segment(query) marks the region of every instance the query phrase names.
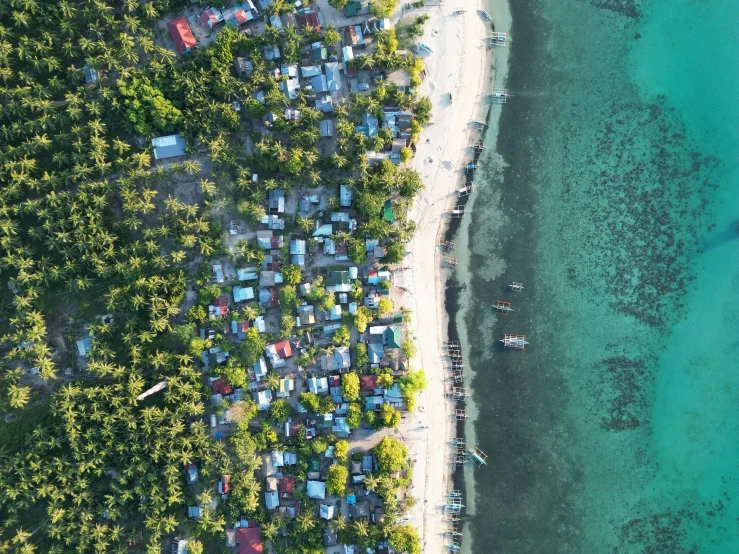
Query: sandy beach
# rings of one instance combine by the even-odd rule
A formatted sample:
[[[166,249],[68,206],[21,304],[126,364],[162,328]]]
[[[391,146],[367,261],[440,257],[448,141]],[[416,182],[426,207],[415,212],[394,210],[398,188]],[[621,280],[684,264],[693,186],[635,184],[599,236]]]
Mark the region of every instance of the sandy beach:
[[[401,430],[415,464],[412,494],[419,499],[418,505],[409,512],[410,522],[421,531],[424,553],[443,552],[444,546],[442,503],[451,487],[450,442],[457,426],[453,418],[453,403],[445,396],[448,388],[442,354],[448,320],[444,308],[445,271],[441,267],[440,241],[449,218],[444,214],[455,205],[458,189],[463,183],[463,166],[472,160],[471,139],[480,135],[471,128],[470,121],[483,119],[487,116],[486,90],[491,80],[491,51],[483,44],[490,27],[477,12],[483,2],[477,1],[427,7],[418,11],[430,14],[422,41],[435,51],[425,57],[426,76],[419,92],[430,98],[433,104],[432,124],[423,131],[415,159],[415,167],[422,175],[426,188],[414,204],[411,215],[418,225],[406,261],[412,270],[408,280],[411,293],[408,304],[413,311],[412,330],[418,344],[418,355],[412,361],[412,367],[425,369],[428,387],[419,399],[419,407]],[[457,9],[466,9],[465,14],[453,15]]]

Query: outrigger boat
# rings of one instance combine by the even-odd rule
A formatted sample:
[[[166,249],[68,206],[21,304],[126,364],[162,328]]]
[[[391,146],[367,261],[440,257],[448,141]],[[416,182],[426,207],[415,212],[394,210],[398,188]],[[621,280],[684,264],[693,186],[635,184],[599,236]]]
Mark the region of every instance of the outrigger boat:
[[[491,44],[497,46],[505,46],[512,41],[507,33],[495,33],[487,37]]]
[[[487,126],[486,125],[484,122],[478,121],[473,121],[472,123],[471,121],[471,126],[476,129],[483,129]]]
[[[478,467],[487,466],[486,460],[488,456],[478,448],[474,447],[468,450],[468,456],[470,460]]]
[[[525,335],[508,334],[504,334],[504,338],[499,341],[504,343],[504,347],[519,350],[524,350],[526,344],[530,344],[525,340]]]
[[[497,315],[508,316],[509,312],[513,311],[511,307],[511,303],[500,300],[497,300],[497,305],[493,306],[494,310]]]
[[[523,284],[522,283],[512,282],[509,286],[510,289],[515,292],[521,292],[523,288]]]
[[[457,10],[453,12],[452,11],[452,15],[460,15],[466,13],[466,10],[462,9],[461,10]]]
[[[492,16],[488,13],[482,10],[478,10],[478,12],[484,19],[488,21],[492,21]]]
[[[452,397],[456,400],[465,400],[468,394],[466,388],[456,387],[454,387],[452,391]]]
[[[461,198],[470,194],[473,188],[473,186],[472,182],[468,182],[470,183],[466,183],[464,187],[460,187],[457,191],[458,194]]]
[[[420,42],[418,42],[417,45],[418,48],[424,51],[429,53],[433,53],[433,49],[424,43]]]
[[[465,173],[468,174],[474,174],[474,171],[478,169],[478,164],[468,164],[465,169]]]
[[[450,215],[454,218],[462,218],[465,212],[465,206],[463,205],[457,205],[450,213]]]
[[[468,419],[468,415],[465,410],[460,409],[456,409],[455,412],[455,419],[459,421]]]
[[[491,98],[492,102],[497,103],[507,103],[507,99],[508,95],[507,91],[502,89],[493,89],[492,91]]]
[[[478,155],[480,153],[484,150],[484,143],[481,141],[477,141],[473,146],[475,151]]]

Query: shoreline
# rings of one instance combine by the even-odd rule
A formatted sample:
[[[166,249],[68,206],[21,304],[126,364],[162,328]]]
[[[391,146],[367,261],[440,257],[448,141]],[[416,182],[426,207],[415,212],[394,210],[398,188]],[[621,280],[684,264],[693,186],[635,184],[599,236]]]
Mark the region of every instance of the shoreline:
[[[423,41],[435,50],[425,61],[427,76],[420,88],[423,95],[430,97],[433,105],[433,123],[424,129],[415,157],[415,167],[421,174],[426,187],[412,207],[412,219],[417,222],[417,229],[408,247],[410,253],[406,259],[411,275],[412,333],[418,339],[419,352],[412,365],[425,370],[428,384],[408,425],[425,425],[418,440],[406,441],[411,459],[415,460],[413,494],[420,502],[409,513],[410,523],[419,530],[424,552],[444,552],[446,538],[439,532],[443,519],[441,509],[446,493],[453,488],[454,476],[451,465],[450,441],[457,434],[457,424],[452,418],[453,403],[447,397],[442,347],[450,328],[450,317],[446,309],[446,288],[452,274],[442,269],[439,245],[444,235],[458,229],[444,213],[453,206],[457,197],[456,191],[463,183],[463,166],[471,161],[470,137],[480,136],[469,124],[475,119],[487,119],[489,110],[484,103],[485,92],[491,83],[493,52],[482,43],[488,31],[486,23],[476,11],[483,8],[483,0],[478,0],[461,15],[451,16],[452,11],[463,6],[435,6],[419,11],[430,15]],[[452,96],[451,106],[448,97],[450,92]]]

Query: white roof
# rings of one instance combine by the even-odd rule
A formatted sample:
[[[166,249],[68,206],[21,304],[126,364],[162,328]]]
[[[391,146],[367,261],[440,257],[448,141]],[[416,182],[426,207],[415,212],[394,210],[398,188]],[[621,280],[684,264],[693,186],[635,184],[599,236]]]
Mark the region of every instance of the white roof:
[[[164,136],[151,139],[152,146],[157,147],[171,146],[177,144],[177,135],[171,135],[167,136]]]

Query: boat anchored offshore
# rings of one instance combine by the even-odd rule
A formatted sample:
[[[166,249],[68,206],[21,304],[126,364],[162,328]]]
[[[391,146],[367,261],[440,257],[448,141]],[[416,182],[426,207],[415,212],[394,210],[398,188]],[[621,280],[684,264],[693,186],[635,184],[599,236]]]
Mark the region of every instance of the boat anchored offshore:
[[[478,448],[474,447],[468,450],[468,456],[469,460],[473,462],[477,467],[487,466],[486,460],[488,456]]]
[[[507,99],[508,95],[507,90],[501,89],[492,89],[491,99],[493,103],[507,103]]]
[[[495,33],[487,37],[491,45],[498,46],[505,46],[512,41],[508,33]]]
[[[513,311],[511,307],[511,303],[500,300],[497,300],[497,304],[493,306],[494,310],[497,315],[508,316],[511,311]]]
[[[523,289],[523,284],[521,283],[513,282],[507,286],[514,292],[521,292]]]
[[[519,350],[524,350],[526,344],[530,344],[525,340],[525,335],[509,334],[505,334],[503,339],[499,341],[504,343],[504,347]]]

